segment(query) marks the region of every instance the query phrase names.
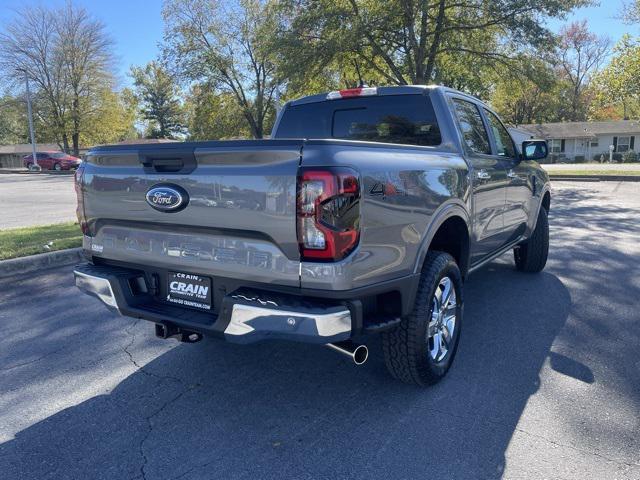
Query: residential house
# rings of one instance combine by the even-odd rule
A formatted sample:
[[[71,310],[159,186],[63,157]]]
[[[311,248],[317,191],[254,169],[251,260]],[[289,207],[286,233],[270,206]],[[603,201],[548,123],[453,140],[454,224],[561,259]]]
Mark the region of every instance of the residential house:
[[[616,157],[630,150],[640,149],[640,145],[636,147],[636,137],[640,142],[640,122],[633,120],[624,120],[620,121],[576,122],[549,123],[522,125],[509,129],[517,145],[529,138],[542,138],[548,141],[551,161],[566,161],[566,162],[599,160],[602,155],[608,161],[610,146],[613,146],[613,151]]]

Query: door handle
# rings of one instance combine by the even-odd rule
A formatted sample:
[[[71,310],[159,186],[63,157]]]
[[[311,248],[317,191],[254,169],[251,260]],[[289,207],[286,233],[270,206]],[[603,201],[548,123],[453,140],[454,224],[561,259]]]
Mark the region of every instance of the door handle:
[[[491,176],[486,170],[482,169],[477,172],[476,175],[478,179],[486,180],[491,178]]]

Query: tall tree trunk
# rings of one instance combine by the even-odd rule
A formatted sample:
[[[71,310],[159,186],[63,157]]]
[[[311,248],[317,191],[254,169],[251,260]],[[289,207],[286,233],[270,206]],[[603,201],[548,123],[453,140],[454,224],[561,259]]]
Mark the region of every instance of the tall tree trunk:
[[[74,156],[79,157],[79,133],[75,131],[72,135],[73,153]]]
[[[443,29],[445,18],[445,14],[446,0],[439,0],[438,13],[434,29],[433,39],[431,44],[426,67],[424,71],[424,77],[417,83],[430,83],[433,73],[438,52],[440,46],[442,29]]]
[[[63,133],[62,136],[62,141],[65,154],[69,152],[69,141],[67,133]]]
[[[73,130],[72,134],[73,154],[74,156],[79,157],[79,145],[80,123],[80,112],[79,99],[76,93],[73,100]]]

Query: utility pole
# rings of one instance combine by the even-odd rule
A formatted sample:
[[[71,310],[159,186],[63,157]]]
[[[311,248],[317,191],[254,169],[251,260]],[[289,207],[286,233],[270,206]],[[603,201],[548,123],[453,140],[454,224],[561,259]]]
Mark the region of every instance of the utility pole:
[[[32,109],[30,93],[29,82],[29,78],[26,70],[24,70],[26,86],[27,107],[28,111],[28,118],[30,134],[32,148],[33,162],[32,168],[39,171],[40,167],[37,162],[36,145],[32,114]]]

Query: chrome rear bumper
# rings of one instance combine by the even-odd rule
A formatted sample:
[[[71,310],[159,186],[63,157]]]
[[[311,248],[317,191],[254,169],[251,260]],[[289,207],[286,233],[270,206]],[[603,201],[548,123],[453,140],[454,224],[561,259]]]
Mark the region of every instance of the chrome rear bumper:
[[[86,273],[74,269],[75,282],[76,286],[83,292],[96,297],[102,301],[105,305],[111,309],[119,312],[119,308],[110,282],[108,279]]]
[[[351,315],[349,310],[345,308],[339,308],[329,312],[324,311],[303,312],[275,307],[270,308],[234,303],[230,320],[224,332],[226,336],[234,337],[248,335],[255,333],[273,331],[287,331],[306,336],[318,336],[322,338],[334,338],[351,332]]]
[[[223,337],[228,341],[236,343],[251,343],[269,338],[275,338],[321,344],[346,340],[352,337],[352,312],[344,304],[312,302],[295,295],[278,294],[241,288],[224,296],[217,315],[212,312],[186,309],[159,301],[159,295],[153,298],[146,287],[142,293],[133,293],[130,286],[131,279],[146,278],[138,271],[90,265],[79,265],[74,271],[76,286],[82,291],[99,299],[110,309],[126,316],[145,319],[157,323],[171,325],[182,330]]]

